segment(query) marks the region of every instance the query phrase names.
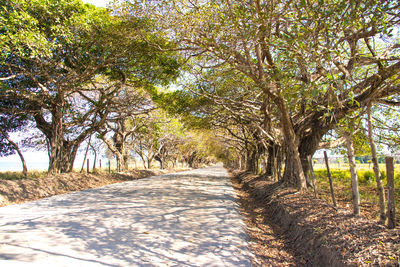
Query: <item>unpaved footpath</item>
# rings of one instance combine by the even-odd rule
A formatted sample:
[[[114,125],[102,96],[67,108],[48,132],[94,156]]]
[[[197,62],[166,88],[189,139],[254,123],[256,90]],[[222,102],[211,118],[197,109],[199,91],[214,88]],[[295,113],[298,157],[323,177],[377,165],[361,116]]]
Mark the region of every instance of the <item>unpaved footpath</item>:
[[[247,237],[227,172],[222,167],[216,166],[208,168],[120,183],[89,190],[56,196],[20,205],[13,205],[0,208],[0,266],[187,266],[251,266],[251,255],[247,248]]]

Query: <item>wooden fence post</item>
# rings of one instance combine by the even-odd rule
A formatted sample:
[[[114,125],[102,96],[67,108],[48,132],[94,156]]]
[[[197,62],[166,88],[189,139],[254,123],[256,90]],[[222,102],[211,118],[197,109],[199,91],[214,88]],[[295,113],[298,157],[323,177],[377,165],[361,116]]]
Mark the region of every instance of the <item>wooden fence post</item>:
[[[89,159],[87,159],[87,173],[89,173]]]
[[[310,173],[311,174],[313,190],[314,190],[314,196],[316,199],[317,195],[316,180],[315,174],[313,169],[312,156],[309,156]]]
[[[395,200],[394,179],[394,161],[393,157],[385,157],[386,165],[387,186],[388,194],[387,208],[388,228],[392,229],[396,227],[395,211]]]
[[[110,175],[111,172],[111,164],[109,159],[108,164],[108,171]]]
[[[327,152],[325,151],[324,150],[324,155],[327,171],[328,176],[330,185],[331,194],[334,207],[337,207],[336,199],[335,198],[333,184],[331,175],[329,167]]]

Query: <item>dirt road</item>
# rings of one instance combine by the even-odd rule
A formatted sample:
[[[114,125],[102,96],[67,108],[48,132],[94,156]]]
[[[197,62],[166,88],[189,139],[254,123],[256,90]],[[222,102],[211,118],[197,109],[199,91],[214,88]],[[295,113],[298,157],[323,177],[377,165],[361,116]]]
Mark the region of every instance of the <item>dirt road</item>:
[[[251,266],[251,254],[247,249],[247,238],[242,220],[238,212],[234,193],[226,171],[220,166],[219,166],[110,185],[99,188],[57,196],[20,205],[13,205],[0,208],[0,266]]]

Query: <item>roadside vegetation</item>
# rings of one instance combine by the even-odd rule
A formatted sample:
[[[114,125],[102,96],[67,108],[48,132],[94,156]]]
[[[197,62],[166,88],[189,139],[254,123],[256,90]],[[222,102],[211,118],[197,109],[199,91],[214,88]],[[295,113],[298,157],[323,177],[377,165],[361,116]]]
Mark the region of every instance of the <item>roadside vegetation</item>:
[[[29,179],[33,179],[42,178],[48,175],[47,171],[28,171],[27,177],[23,172],[4,171],[6,172],[0,172],[0,179],[3,180],[14,180],[27,179],[25,178],[29,177]]]
[[[379,221],[379,197],[376,190],[375,174],[374,174],[373,170],[368,168],[368,164],[361,164],[357,173],[359,180],[359,191],[360,197],[361,215],[365,216],[369,219]],[[339,207],[344,208],[350,208],[352,205],[352,196],[350,172],[342,167],[341,169],[331,169],[331,173],[336,197]],[[326,169],[319,169],[318,166],[315,170],[317,185],[317,194],[318,198],[326,200],[328,203],[332,204],[331,196],[328,178]],[[396,210],[400,210],[400,166],[397,165],[395,174]],[[382,183],[386,186],[386,172],[381,170]],[[396,219],[399,223],[400,220],[400,214],[396,213]]]

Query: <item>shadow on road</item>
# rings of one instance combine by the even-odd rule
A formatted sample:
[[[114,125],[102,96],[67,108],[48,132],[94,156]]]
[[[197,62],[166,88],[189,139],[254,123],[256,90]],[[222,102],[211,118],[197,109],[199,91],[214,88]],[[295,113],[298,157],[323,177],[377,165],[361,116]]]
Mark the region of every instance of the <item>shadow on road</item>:
[[[0,209],[0,259],[27,262],[55,262],[89,264],[103,266],[127,266],[138,265],[161,266],[251,266],[251,261],[246,246],[247,237],[244,231],[244,226],[238,213],[234,193],[224,169],[217,167],[176,174],[172,174],[117,184],[55,197],[25,204],[5,207]]]

